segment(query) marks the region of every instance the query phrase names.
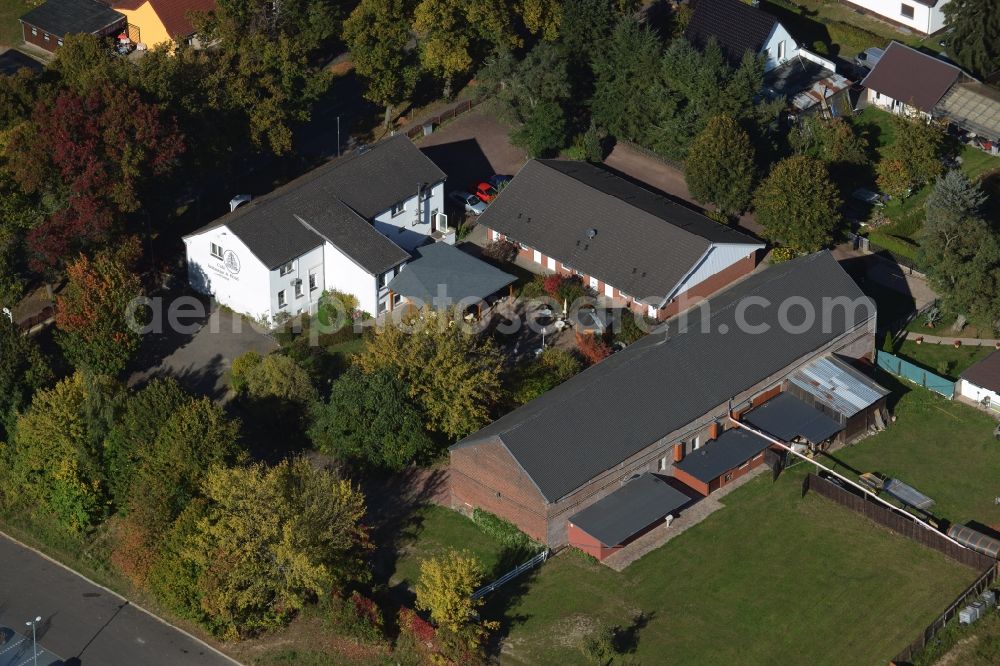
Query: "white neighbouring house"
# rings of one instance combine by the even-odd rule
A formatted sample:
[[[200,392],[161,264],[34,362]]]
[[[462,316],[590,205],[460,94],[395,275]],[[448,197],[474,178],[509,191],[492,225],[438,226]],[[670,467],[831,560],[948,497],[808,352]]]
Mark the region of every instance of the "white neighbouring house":
[[[693,4],[694,10],[685,32],[686,39],[698,48],[704,48],[711,39],[716,42],[731,65],[737,66],[747,52],[764,57],[765,73],[797,57],[799,48],[794,38],[776,17],[756,7],[737,0],[697,0]]]
[[[995,411],[1000,411],[1000,351],[996,351],[980,361],[974,364],[962,372],[956,386],[956,392],[963,397],[971,401],[982,404],[984,400],[988,400],[988,406]]]
[[[928,121],[934,114],[935,108],[957,82],[974,80],[954,65],[894,41],[890,43],[882,57],[861,83],[866,88],[863,105],[871,105],[895,114],[910,117],[921,117]]]
[[[246,203],[208,225],[184,237],[190,284],[195,290],[214,297],[219,303],[259,320],[272,323],[283,314],[314,313],[324,290],[337,290],[357,296],[360,309],[377,316],[390,308],[388,284],[411,258],[414,249],[431,241],[455,242],[454,231],[448,228],[443,195],[445,174],[405,136],[397,136],[378,143],[358,154],[328,163],[258,199]]]
[[[843,4],[860,9],[864,12],[874,14],[894,24],[928,35],[938,32],[945,27],[945,16],[942,8],[947,4],[949,0],[842,0]]]

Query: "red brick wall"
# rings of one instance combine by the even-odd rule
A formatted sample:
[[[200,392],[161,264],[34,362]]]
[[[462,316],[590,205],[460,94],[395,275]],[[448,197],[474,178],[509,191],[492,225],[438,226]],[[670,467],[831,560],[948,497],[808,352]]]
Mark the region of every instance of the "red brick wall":
[[[484,442],[450,451],[451,508],[471,514],[473,508],[478,507],[504,518],[514,523],[523,531],[539,541],[546,541],[545,501],[533,483],[502,444],[492,439]]]
[[[758,252],[755,251],[743,259],[697,284],[680,294],[657,313],[657,318],[662,321],[679,313],[682,308],[686,309],[693,306],[701,299],[706,298],[743,276],[747,275],[753,271],[758,261]]]
[[[672,467],[671,474],[672,472],[673,477],[680,481],[689,487],[705,496],[709,494],[711,490],[709,485],[695,478],[686,472],[676,467]]]
[[[567,526],[567,541],[568,545],[578,548],[598,559],[602,560],[619,548],[617,547],[606,547],[595,538],[570,522]]]
[[[44,39],[45,31],[40,28],[35,28],[37,35],[32,35],[32,26],[22,22],[22,29],[25,42],[32,44],[50,52],[55,52],[58,48],[57,42],[58,36],[50,34],[48,42]]]

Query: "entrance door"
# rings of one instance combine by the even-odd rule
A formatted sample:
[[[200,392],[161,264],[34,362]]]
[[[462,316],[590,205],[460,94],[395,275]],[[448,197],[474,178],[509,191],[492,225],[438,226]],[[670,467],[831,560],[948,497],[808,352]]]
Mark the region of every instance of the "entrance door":
[[[435,209],[431,211],[430,218],[430,230],[432,234],[437,230],[437,219],[438,211],[439,210]]]

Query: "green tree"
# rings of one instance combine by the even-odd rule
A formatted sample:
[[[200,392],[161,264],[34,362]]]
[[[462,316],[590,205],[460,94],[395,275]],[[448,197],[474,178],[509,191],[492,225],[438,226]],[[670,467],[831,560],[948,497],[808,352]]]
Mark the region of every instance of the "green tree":
[[[789,142],[795,152],[819,159],[831,166],[838,165],[864,165],[869,162],[867,142],[850,121],[843,118],[828,118],[813,114],[803,118],[790,133]]]
[[[756,191],[754,202],[758,221],[763,227],[768,239],[788,246],[802,252],[813,252],[829,244],[840,224],[839,207],[841,203],[837,189],[830,180],[826,167],[821,161],[802,155],[798,155],[780,161]]]
[[[472,599],[471,594],[483,583],[484,571],[479,560],[465,551],[451,549],[439,556],[428,558],[421,563],[419,578],[415,587],[417,609],[429,612],[432,619],[442,633],[445,641],[453,650],[462,643],[476,645],[481,644],[490,629],[497,627],[498,623],[478,620],[478,610],[484,603],[483,599]]]
[[[393,107],[407,98],[412,92],[417,78],[418,70],[407,48],[411,35],[410,29],[413,9],[410,0],[362,0],[344,23],[343,38],[351,51],[355,69],[365,83],[365,98],[386,108],[384,126],[388,128]]]
[[[879,176],[890,171],[897,174],[899,181],[908,176],[908,187],[915,187],[930,182],[945,171],[942,160],[946,155],[948,149],[947,136],[941,127],[933,122],[929,123],[919,118],[909,119],[894,114],[891,118],[894,140],[883,152],[882,161],[899,162],[895,166],[879,168]],[[886,176],[882,181],[888,183],[893,182]]]
[[[364,555],[369,548],[367,530],[361,522],[365,514],[363,495],[348,482],[325,470],[317,469],[302,458],[268,468],[261,465],[234,468],[214,467],[201,484],[207,505],[190,530],[177,564],[197,574],[200,607],[212,632],[229,639],[250,635],[286,623],[310,598],[329,593],[331,587],[368,578]]]
[[[620,21],[612,34],[608,48],[594,55],[595,88],[591,106],[593,120],[598,126],[603,127],[616,137],[634,141],[642,138],[655,118],[657,86],[657,76],[661,55],[661,41],[649,26],[631,15]]]
[[[280,354],[270,354],[262,357],[258,352],[250,351],[234,359],[231,380],[233,387],[243,391],[252,399],[304,406],[315,399],[316,393],[308,373],[291,358]]]
[[[549,157],[567,144],[568,123],[564,109],[556,102],[545,100],[533,107],[522,125],[510,134],[511,142],[522,147],[533,157]]]
[[[751,199],[755,174],[754,152],[749,137],[732,116],[716,116],[709,120],[705,128],[692,142],[685,163],[685,179],[693,197],[699,202],[715,204],[721,212],[728,214],[739,214],[747,208]]]
[[[141,335],[137,327],[144,323],[145,309],[131,305],[142,293],[141,281],[135,269],[140,250],[136,239],[130,239],[115,248],[98,252],[93,260],[82,255],[67,267],[67,284],[57,298],[56,317],[57,339],[67,358],[74,366],[113,376],[122,372],[139,347]]]
[[[570,353],[560,348],[551,347],[544,350],[538,357],[516,368],[511,377],[511,391],[513,401],[517,404],[525,404],[579,373],[582,369],[582,363]]]
[[[432,448],[432,442],[425,432],[419,413],[412,403],[406,387],[390,372],[385,369],[366,374],[353,367],[333,384],[329,401],[316,405],[309,433],[310,439],[320,451],[361,462],[369,466],[390,470],[399,470]]]
[[[942,7],[950,33],[947,38],[947,48],[954,61],[977,76],[984,78],[1000,69],[1000,0],[953,0]]]
[[[117,509],[125,507],[139,465],[146,451],[156,439],[161,428],[166,421],[192,399],[173,378],[157,378],[141,389],[127,397],[121,417],[114,423],[103,443],[103,456],[109,493]]]
[[[34,339],[26,335],[4,315],[0,314],[0,442],[6,441],[12,432],[18,413],[30,403],[33,395],[51,382],[53,377],[47,361]]]
[[[120,402],[120,387],[109,378],[77,373],[50,388],[36,393],[29,408],[18,417],[13,442],[3,450],[4,460],[0,468],[3,503],[7,508],[53,517],[67,531],[84,532],[97,525],[106,514],[107,504],[101,457],[101,443],[115,417],[116,407]]]
[[[12,308],[23,296],[27,275],[26,248],[25,239],[30,230],[44,218],[43,212],[38,204],[20,191],[4,172],[0,170],[0,307]]]
[[[515,5],[515,10],[520,16],[522,22],[529,33],[538,36],[547,41],[554,42],[559,38],[559,30],[562,19],[563,9],[563,0],[519,0]]]
[[[364,372],[369,373],[386,368],[407,385],[410,395],[423,412],[428,429],[456,438],[479,429],[490,421],[490,415],[501,394],[502,355],[490,338],[468,332],[453,312],[437,312],[428,309],[406,318],[402,326],[387,324],[379,328],[355,361]]]
[[[902,198],[909,192],[914,180],[904,161],[900,159],[881,159],[876,165],[876,182],[880,190],[894,198]]]
[[[985,198],[978,183],[972,183],[960,171],[953,171],[938,179],[925,204],[926,218],[918,259],[925,268],[929,282],[950,310],[962,313],[1000,329],[1000,304],[995,296],[1000,285],[1000,237],[995,229],[980,217]]]

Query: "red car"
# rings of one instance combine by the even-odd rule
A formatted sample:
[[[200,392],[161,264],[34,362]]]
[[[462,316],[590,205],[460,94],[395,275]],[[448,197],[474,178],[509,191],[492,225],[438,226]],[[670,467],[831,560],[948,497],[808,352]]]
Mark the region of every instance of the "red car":
[[[475,187],[473,192],[479,199],[485,203],[489,203],[498,195],[498,191],[492,185],[484,181],[478,183]]]

